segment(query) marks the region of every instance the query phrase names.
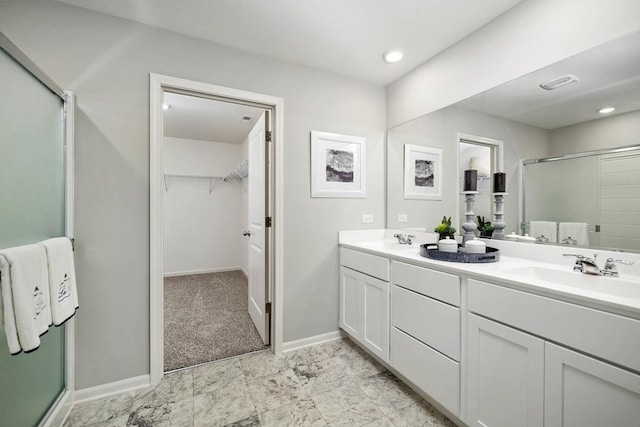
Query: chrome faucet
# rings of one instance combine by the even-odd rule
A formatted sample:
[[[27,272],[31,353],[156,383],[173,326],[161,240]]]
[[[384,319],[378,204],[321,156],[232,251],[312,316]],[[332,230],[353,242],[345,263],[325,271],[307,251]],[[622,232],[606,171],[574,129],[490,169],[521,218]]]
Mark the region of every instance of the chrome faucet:
[[[579,254],[563,254],[563,256],[572,256],[577,258],[572,271],[577,271],[586,274],[611,277],[618,277],[618,273],[616,263],[627,265],[634,265],[634,261],[629,261],[611,258],[607,258],[603,270],[599,269],[596,262],[597,256],[595,253],[593,259]]]
[[[576,257],[576,261],[573,268],[573,271],[581,272],[585,274],[596,275],[603,275],[596,263],[597,255],[595,253],[593,258],[586,257],[580,254],[563,254],[563,256],[571,256]]]
[[[413,235],[400,234],[398,233],[399,234],[394,234],[393,238],[394,237],[398,239],[398,243],[402,245],[411,245],[412,243],[412,239],[416,237]]]

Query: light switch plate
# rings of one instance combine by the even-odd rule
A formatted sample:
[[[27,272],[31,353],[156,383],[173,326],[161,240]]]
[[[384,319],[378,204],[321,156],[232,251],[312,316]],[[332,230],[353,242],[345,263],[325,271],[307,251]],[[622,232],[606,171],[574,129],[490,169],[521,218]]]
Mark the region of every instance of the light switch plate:
[[[373,214],[363,214],[362,217],[362,223],[365,224],[373,223]]]
[[[406,223],[408,219],[407,214],[398,214],[397,221],[401,223]]]

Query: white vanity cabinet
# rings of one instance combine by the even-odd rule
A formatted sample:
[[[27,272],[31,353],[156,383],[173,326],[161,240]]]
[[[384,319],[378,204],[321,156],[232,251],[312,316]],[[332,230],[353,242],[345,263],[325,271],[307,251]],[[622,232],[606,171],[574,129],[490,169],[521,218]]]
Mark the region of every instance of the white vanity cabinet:
[[[340,302],[339,325],[344,331],[385,362],[389,361],[389,260],[381,257],[348,249],[340,248]]]
[[[400,262],[392,261],[391,316],[391,350],[390,360],[391,366],[452,413],[456,415],[460,414],[460,356],[461,352],[460,339],[460,278],[456,275],[445,273]]]
[[[431,399],[438,408],[457,418],[456,422],[479,427],[561,427],[640,426],[640,321],[635,314],[623,315],[609,312],[606,305],[591,301],[556,298],[543,286],[537,287],[529,277],[517,282],[511,274],[500,276],[499,267],[442,265],[432,261],[417,259],[413,252],[377,250],[352,244],[340,248],[340,327],[389,368]]]
[[[531,426],[559,427],[620,426],[640,425],[640,375],[636,374],[640,361],[638,357],[640,349],[640,321],[633,319],[484,282],[470,279],[468,285],[467,344],[467,421],[470,425],[492,427]]]
[[[640,376],[631,372],[551,343],[545,343],[545,410],[544,423],[545,427],[594,427],[598,426],[617,427],[636,426],[640,425]]]
[[[544,386],[544,340],[472,314],[467,314],[467,422],[470,426],[487,427],[496,427],[543,426]]]

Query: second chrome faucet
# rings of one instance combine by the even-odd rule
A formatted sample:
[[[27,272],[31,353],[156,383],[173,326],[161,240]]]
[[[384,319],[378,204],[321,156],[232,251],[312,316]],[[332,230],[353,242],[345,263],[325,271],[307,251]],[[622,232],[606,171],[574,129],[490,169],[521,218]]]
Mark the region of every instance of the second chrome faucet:
[[[573,270],[586,274],[611,277],[618,277],[618,273],[616,263],[627,265],[633,265],[634,261],[629,261],[611,258],[607,258],[603,269],[601,271],[597,264],[597,254],[594,254],[593,259],[580,254],[563,254],[563,256],[567,256],[576,257],[576,261],[573,267]]]

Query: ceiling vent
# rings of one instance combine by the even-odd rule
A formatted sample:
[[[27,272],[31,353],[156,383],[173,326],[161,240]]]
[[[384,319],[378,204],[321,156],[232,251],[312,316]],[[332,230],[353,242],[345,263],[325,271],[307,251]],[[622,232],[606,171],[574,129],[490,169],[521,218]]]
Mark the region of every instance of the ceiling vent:
[[[554,90],[560,87],[576,82],[581,81],[578,77],[568,74],[544,83],[540,84],[540,87],[546,90]]]

